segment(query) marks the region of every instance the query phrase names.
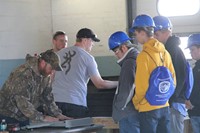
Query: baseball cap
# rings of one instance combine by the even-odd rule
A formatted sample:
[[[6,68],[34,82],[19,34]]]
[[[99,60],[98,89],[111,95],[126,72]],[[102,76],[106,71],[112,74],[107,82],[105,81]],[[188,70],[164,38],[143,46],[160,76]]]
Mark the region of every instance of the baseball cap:
[[[46,62],[50,64],[54,70],[58,71],[62,71],[62,68],[60,64],[60,59],[58,55],[54,52],[52,50],[48,50],[40,54],[40,58],[44,60]]]
[[[77,38],[90,38],[94,41],[96,42],[100,42],[100,39],[98,39],[96,34],[94,34],[94,33],[91,29],[85,28],[81,28],[83,29],[80,29],[76,35]]]

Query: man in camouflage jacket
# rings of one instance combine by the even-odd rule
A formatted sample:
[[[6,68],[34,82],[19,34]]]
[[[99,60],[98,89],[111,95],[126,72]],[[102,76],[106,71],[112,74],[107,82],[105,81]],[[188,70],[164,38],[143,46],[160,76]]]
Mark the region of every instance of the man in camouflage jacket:
[[[34,57],[27,55],[26,59],[26,63],[22,65],[17,68],[12,72],[0,91],[0,119],[6,119],[7,123],[19,123],[21,127],[29,123],[29,121],[49,121],[49,122],[61,120],[68,119],[68,117],[64,116],[55,104],[54,99],[52,94],[51,81],[50,76],[53,71],[56,70],[58,71],[62,69],[60,65],[59,58],[56,53],[51,51],[47,51],[43,53],[38,57]],[[45,115],[36,109],[40,106],[44,106],[46,115]]]

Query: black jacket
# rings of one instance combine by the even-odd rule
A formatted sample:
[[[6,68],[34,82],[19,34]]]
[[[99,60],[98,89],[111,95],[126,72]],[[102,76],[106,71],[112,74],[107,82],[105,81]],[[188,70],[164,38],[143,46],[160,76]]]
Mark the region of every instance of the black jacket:
[[[179,37],[175,36],[170,36],[172,37],[169,37],[165,45],[166,50],[170,53],[174,67],[176,74],[176,79],[177,83],[176,88],[174,93],[170,99],[169,103],[171,104],[172,102],[181,103],[185,103],[186,98],[185,97],[185,92],[186,86],[185,82],[186,72],[186,60],[184,55],[180,47],[179,46],[181,42]]]
[[[188,110],[189,116],[200,116],[200,103],[199,99],[200,95],[200,60],[199,60],[195,63],[195,67],[193,68],[194,84],[193,89],[191,94],[190,99],[191,102],[194,107],[192,110]]]

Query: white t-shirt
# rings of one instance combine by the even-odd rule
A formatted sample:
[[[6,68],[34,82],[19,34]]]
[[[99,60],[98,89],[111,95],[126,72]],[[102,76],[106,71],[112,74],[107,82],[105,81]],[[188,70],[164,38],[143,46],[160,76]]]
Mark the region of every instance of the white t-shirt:
[[[63,69],[63,71],[56,71],[55,78],[52,85],[54,97],[55,101],[58,102],[70,103],[87,107],[87,103],[86,99],[87,93],[87,84],[91,76],[98,75],[99,75],[99,70],[98,72],[97,64],[93,56],[88,53],[88,52],[81,48],[76,46],[72,46],[72,47],[65,48],[61,50],[57,53],[60,57],[61,61],[61,65]]]

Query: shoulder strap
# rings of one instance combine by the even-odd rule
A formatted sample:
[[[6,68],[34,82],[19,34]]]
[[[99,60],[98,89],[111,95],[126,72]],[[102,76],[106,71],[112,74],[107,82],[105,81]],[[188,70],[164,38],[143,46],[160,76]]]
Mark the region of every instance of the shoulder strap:
[[[149,55],[149,56],[153,61],[156,65],[157,66],[158,66],[155,61],[150,54],[146,51],[143,51]]]
[[[160,58],[163,65],[164,67],[164,63],[165,53],[164,51],[164,55],[163,57],[160,52],[159,55],[160,53]]]
[[[147,53],[156,65],[157,66],[158,66],[155,61],[152,57],[148,52],[144,50],[145,53]],[[159,53],[161,61],[164,67],[164,60],[162,55],[160,54],[162,53]],[[164,51],[164,55],[165,57],[165,53]]]

